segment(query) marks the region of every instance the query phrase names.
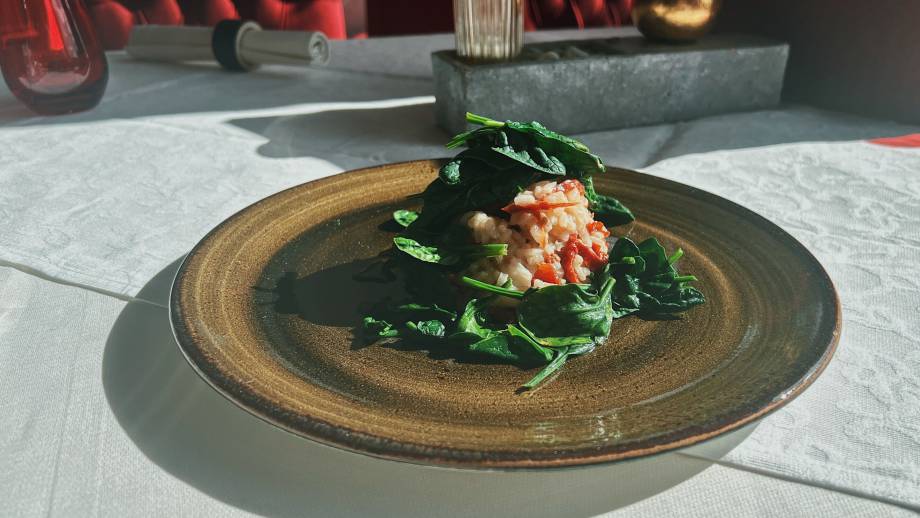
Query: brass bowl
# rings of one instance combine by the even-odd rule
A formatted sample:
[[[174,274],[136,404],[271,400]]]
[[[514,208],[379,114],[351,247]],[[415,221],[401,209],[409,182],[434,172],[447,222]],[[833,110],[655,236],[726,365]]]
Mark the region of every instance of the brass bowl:
[[[721,0],[635,0],[631,13],[634,24],[645,37],[650,39],[676,42],[691,41],[701,38],[709,31],[721,6]]]

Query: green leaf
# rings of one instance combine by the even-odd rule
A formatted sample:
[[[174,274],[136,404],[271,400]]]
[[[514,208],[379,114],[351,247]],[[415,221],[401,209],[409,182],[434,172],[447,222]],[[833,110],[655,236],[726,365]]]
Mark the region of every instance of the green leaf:
[[[489,160],[488,155],[481,150],[489,149],[495,153],[536,171],[551,175],[565,176],[567,168],[560,159],[554,156],[550,156],[542,149],[538,147],[531,141],[519,135],[505,133],[505,138],[508,143],[504,145],[492,146],[491,148],[475,147],[461,154],[470,156],[475,155]],[[493,159],[489,163],[497,162]]]
[[[562,367],[568,359],[574,356],[591,353],[595,348],[595,343],[587,343],[583,344],[560,348],[555,350],[555,358],[533,377],[522,386],[524,389],[531,390],[543,382],[550,376],[562,368]]]
[[[518,137],[509,138],[506,134],[496,130],[490,138],[486,139],[481,138],[467,143],[472,146],[458,155],[451,161],[444,165],[438,175],[444,183],[454,185],[461,182],[464,177],[463,171],[469,162],[478,162],[487,166],[494,172],[499,172],[522,166],[547,175],[561,176],[566,174],[566,166],[556,158],[548,156],[543,150],[534,146]]]
[[[555,285],[528,291],[524,296],[518,308],[518,317],[520,324],[535,335],[541,343],[548,344],[552,343],[560,344],[585,343],[581,340],[572,341],[572,337],[596,337],[602,340],[609,335],[612,318],[611,294],[615,284],[615,280],[608,275],[599,291],[590,290],[586,286],[578,284]]]
[[[627,257],[637,257],[642,255],[637,245],[631,239],[624,237],[617,239],[609,253],[610,255],[611,262]]]
[[[490,284],[465,276],[461,278],[461,282],[466,285],[476,289],[507,297],[519,299],[524,297],[524,293],[519,291]]]
[[[413,230],[439,234],[461,215],[467,212],[495,206],[503,206],[527,186],[541,178],[541,174],[519,165],[515,162],[486,149],[489,155],[501,164],[511,164],[511,169],[499,169],[480,160],[462,160],[460,167],[460,179],[457,185],[448,185],[439,180],[432,182],[422,194],[424,207],[418,219],[413,225]]]
[[[442,259],[437,247],[427,246],[423,245],[412,239],[401,236],[398,236],[393,239],[395,245],[399,250],[416,259],[425,262],[440,264]]]
[[[404,227],[407,227],[413,223],[418,217],[418,213],[410,210],[401,209],[393,212],[393,219],[399,224]]]
[[[528,347],[523,348],[517,347],[511,335],[505,330],[496,330],[487,328],[482,324],[485,320],[484,314],[488,299],[472,299],[467,304],[457,323],[456,331],[447,338],[454,346],[461,346],[472,352],[498,358],[515,363],[520,363],[534,357],[533,351],[529,355],[527,350],[534,351]],[[548,361],[549,357],[543,360]]]
[[[679,248],[668,258],[668,262],[673,265],[675,263],[682,257],[684,253],[682,249],[680,248]]]
[[[589,207],[594,213],[596,219],[601,221],[606,225],[610,227],[621,225],[634,221],[635,217],[631,211],[615,198],[597,193],[593,184],[593,179],[590,175],[581,179],[585,189],[585,195],[589,202]]]
[[[577,140],[549,130],[538,122],[525,123],[509,121],[505,123],[505,129],[528,135],[534,141],[535,146],[566,165],[567,170],[577,172],[581,175],[589,175],[603,173],[605,168],[600,158],[590,152],[587,146]]]
[[[611,274],[617,281],[612,303],[615,319],[633,313],[649,317],[661,317],[684,311],[694,306],[705,302],[705,298],[701,292],[685,285],[698,279],[691,275],[679,275],[674,265],[684,253],[679,250],[669,257],[662,245],[654,237],[637,244],[625,237],[618,239],[610,249],[609,257]]]
[[[399,336],[398,330],[391,324],[383,320],[379,320],[369,316],[368,316],[363,319],[363,329],[368,333],[380,338],[387,338]]]
[[[423,318],[428,317],[445,318],[452,321],[457,318],[456,312],[445,309],[435,304],[428,305],[413,303],[399,305],[395,309],[397,312],[404,315],[408,318]]]
[[[467,350],[478,354],[495,357],[515,363],[523,361],[523,357],[512,349],[512,343],[507,333],[499,332],[493,332],[471,343],[466,346]]]
[[[568,348],[563,348],[556,351],[554,359],[542,369],[532,378],[523,385],[523,388],[530,390],[537,386],[563,366],[569,356]]]
[[[440,180],[446,184],[451,185],[459,184],[461,177],[461,163],[462,159],[458,158],[450,161],[440,168],[439,175]]]
[[[468,260],[489,257],[499,257],[507,255],[508,249],[508,244],[485,244],[461,246],[450,249],[452,253],[457,254]]]
[[[488,299],[474,299],[468,301],[457,322],[457,333],[464,333],[480,337],[486,335],[489,330],[480,325],[480,321],[484,318],[483,315],[487,305]]]
[[[466,120],[471,123],[478,124],[487,127],[503,127],[505,123],[482,116],[467,112],[466,115]]]
[[[394,245],[401,251],[414,258],[424,262],[450,266],[456,265],[464,261],[470,261],[486,257],[503,256],[507,254],[507,244],[494,244],[468,245],[452,248],[447,247],[441,248],[434,246],[424,245],[413,239],[402,236],[394,237]]]
[[[662,245],[658,242],[656,238],[652,237],[641,242],[638,247],[641,257],[646,261],[646,272],[650,275],[655,275],[661,272],[669,271],[673,273],[674,270]]]
[[[590,344],[595,344],[599,340],[595,337],[584,335],[579,336],[550,337],[536,338],[536,341],[543,346],[550,348],[556,348]]]
[[[481,127],[461,133],[453,137],[446,146],[449,149],[457,148],[469,142],[496,138],[495,135],[499,132],[499,127]]]
[[[546,361],[550,361],[553,356],[552,350],[542,345],[530,334],[521,328],[512,324],[508,324],[507,331],[510,335],[516,338],[529,346]]]
[[[445,333],[446,327],[440,320],[428,320],[427,321],[411,322],[413,321],[406,322],[406,327],[411,330],[416,332],[421,335],[428,337],[433,337],[437,338],[444,337]]]

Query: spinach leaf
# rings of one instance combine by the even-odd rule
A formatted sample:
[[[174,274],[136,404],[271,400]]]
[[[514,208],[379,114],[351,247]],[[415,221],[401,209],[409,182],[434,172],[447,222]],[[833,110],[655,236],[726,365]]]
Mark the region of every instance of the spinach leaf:
[[[525,361],[524,357],[516,352],[512,347],[512,342],[509,336],[506,332],[497,332],[491,331],[479,339],[466,345],[467,350],[474,353],[494,357],[515,363],[519,363]]]
[[[536,121],[527,123],[511,121],[501,122],[467,112],[467,121],[484,127],[462,133],[454,137],[448,144],[447,148],[454,148],[463,144],[474,145],[492,141],[494,148],[502,148],[511,147],[520,152],[521,146],[508,145],[516,140],[515,135],[526,137],[529,142],[527,147],[535,151],[527,153],[526,162],[532,161],[547,166],[546,158],[555,165],[551,169],[555,171],[575,171],[588,175],[605,171],[602,161],[595,155],[591,154],[587,146],[577,140],[552,131]],[[533,152],[539,153],[545,159],[534,159]],[[499,136],[502,131],[505,136]]]
[[[418,217],[418,213],[410,210],[401,209],[393,212],[393,218],[397,223],[403,227],[407,227],[413,223]]]
[[[445,309],[435,304],[428,305],[413,303],[399,305],[395,309],[395,311],[410,318],[423,318],[427,316],[438,318],[445,318],[451,321],[455,320],[457,316],[456,312]]]
[[[485,319],[484,313],[489,299],[474,299],[468,301],[457,322],[456,332],[451,337],[452,339],[475,338],[482,338],[493,333],[492,330],[484,328],[481,324]]]
[[[569,356],[568,351],[568,347],[566,347],[556,351],[555,358],[542,369],[532,378],[528,382],[524,383],[522,387],[529,390],[534,388],[562,367]]]
[[[545,345],[571,345],[604,340],[609,335],[613,312],[611,304],[611,294],[616,281],[608,275],[597,292],[585,286],[578,284],[552,285],[525,293],[518,308],[518,319],[521,325],[532,333]],[[585,337],[592,338],[586,341]]]
[[[545,150],[539,147],[521,135],[512,133],[508,134],[503,133],[505,144],[501,145],[494,145],[490,148],[480,147],[473,147],[459,156],[474,156],[481,160],[489,160],[490,165],[502,162],[497,161],[484,151],[489,150],[493,153],[536,171],[550,175],[565,176],[567,168],[558,157],[548,155]]]
[[[461,282],[466,285],[476,289],[512,298],[520,299],[524,297],[524,293],[519,291],[504,287],[502,287],[487,283],[465,276],[461,278]]]
[[[439,178],[446,184],[455,185],[461,182],[464,176],[463,171],[465,164],[469,162],[479,162],[494,171],[498,172],[522,166],[547,175],[561,176],[566,174],[566,166],[556,157],[547,155],[544,150],[536,146],[525,138],[513,134],[509,137],[505,132],[499,130],[494,132],[496,143],[480,140],[468,142],[471,146],[442,167],[439,172]]]
[[[486,163],[495,169],[507,169],[512,161],[544,174],[554,176],[560,176],[568,174],[580,176],[604,171],[603,164],[597,156],[590,153],[584,144],[576,140],[548,130],[538,122],[522,123],[511,121],[501,122],[468,113],[467,117],[468,121],[486,126],[456,135],[448,144],[449,149],[465,144],[470,148],[441,169],[441,180],[451,184],[457,183],[460,168],[458,163],[467,160],[478,160]],[[498,157],[506,157],[507,162]]]
[[[458,264],[462,261],[470,261],[486,257],[494,257],[507,255],[508,244],[490,244],[472,245],[450,248],[424,245],[413,239],[402,236],[398,236],[393,239],[397,249],[412,257],[424,262],[450,266]]]
[[[442,182],[449,185],[454,185],[459,183],[461,178],[461,171],[462,159],[458,158],[455,158],[441,167],[439,171],[439,177]]]
[[[512,324],[508,324],[507,329],[508,334],[516,338],[529,346],[541,356],[544,361],[550,361],[553,356],[552,350],[539,343],[533,335],[520,327],[516,326]]]
[[[398,330],[391,324],[383,320],[379,320],[367,315],[363,320],[363,328],[365,332],[373,335],[379,338],[389,338],[399,336]]]
[[[468,302],[456,325],[456,331],[450,335],[449,340],[452,344],[464,347],[471,352],[495,357],[516,363],[528,362],[535,360],[550,361],[552,353],[538,344],[532,344],[524,342],[522,348],[520,340],[515,340],[515,336],[510,327],[506,330],[491,329],[484,326],[486,305],[490,302],[486,299],[473,299]]]
[[[668,256],[660,243],[654,237],[637,244],[625,237],[617,240],[611,248],[609,258],[611,275],[618,281],[613,296],[613,310],[616,318],[634,313],[649,317],[661,317],[684,311],[705,302],[705,298],[701,292],[686,285],[697,280],[693,275],[679,275],[673,264],[683,255],[682,249]]]
[[[412,239],[401,236],[397,236],[393,240],[395,246],[399,250],[420,261],[438,264],[441,264],[442,258],[438,251],[437,247],[423,245]]]
[[[594,343],[578,345],[557,349],[553,360],[542,369],[532,378],[521,387],[530,391],[560,369],[570,357],[589,353],[593,351],[595,347]]]
[[[448,249],[451,253],[465,260],[473,260],[488,257],[499,257],[507,255],[508,248],[507,244],[502,243],[500,244],[489,244],[467,245]]]
[[[500,128],[504,127],[505,123],[467,112],[466,117],[468,122],[482,126],[459,134],[453,137],[446,146],[449,150],[460,146],[471,140],[478,140],[482,138],[489,138]]]
[[[541,178],[541,174],[528,168],[515,166],[509,169],[498,170],[479,160],[463,160],[460,165],[460,176],[457,184],[449,185],[442,181],[431,182],[422,194],[424,208],[413,226],[413,230],[437,234],[464,213],[474,210],[481,210],[503,206],[526,187]],[[494,155],[504,162],[508,159],[499,155]]]
[[[385,320],[375,318],[371,316],[366,316],[363,321],[363,332],[376,338],[408,338],[412,337],[427,338],[440,338],[444,337],[447,326],[438,319],[416,321],[408,320],[396,326]]]
[[[444,336],[446,327],[440,320],[428,320],[426,321],[422,321],[414,322],[410,321],[406,322],[406,327],[411,330],[416,332],[421,335],[431,337],[440,338]]]
[[[589,207],[595,214],[595,218],[601,221],[606,225],[610,227],[625,224],[632,221],[636,218],[631,211],[615,198],[597,193],[593,184],[593,180],[591,176],[585,176],[580,179],[585,188],[585,196],[589,201]]]
[[[576,171],[583,175],[599,174],[605,172],[605,168],[600,158],[590,152],[587,146],[576,140],[549,130],[538,122],[523,123],[508,121],[505,127],[510,130],[531,136],[538,149],[542,149],[546,154],[556,157],[570,171]]]

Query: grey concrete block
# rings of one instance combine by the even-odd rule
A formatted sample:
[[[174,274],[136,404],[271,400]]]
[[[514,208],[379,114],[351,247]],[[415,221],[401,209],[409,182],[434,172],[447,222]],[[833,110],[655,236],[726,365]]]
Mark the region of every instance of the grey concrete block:
[[[453,50],[432,53],[438,125],[449,132],[460,132],[468,127],[464,117],[467,111],[503,120],[540,121],[550,128],[565,133],[578,133],[684,120],[726,112],[765,109],[779,103],[788,54],[787,44],[758,37],[738,35],[713,35],[691,44],[677,45],[651,42],[639,37],[616,38],[600,40],[541,43],[527,46],[519,59],[506,63],[472,64],[459,59]]]

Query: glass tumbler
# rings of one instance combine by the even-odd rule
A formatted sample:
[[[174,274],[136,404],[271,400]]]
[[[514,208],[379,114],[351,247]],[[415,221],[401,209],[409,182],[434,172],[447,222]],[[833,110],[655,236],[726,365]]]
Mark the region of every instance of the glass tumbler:
[[[456,50],[460,57],[475,61],[501,61],[513,59],[520,53],[523,40],[523,14],[522,0],[453,0],[455,26]]]
[[[105,90],[108,78],[108,69],[106,59],[83,0],[0,0],[0,68],[5,81],[14,95],[36,113],[47,115],[69,113],[90,109],[99,102]]]

